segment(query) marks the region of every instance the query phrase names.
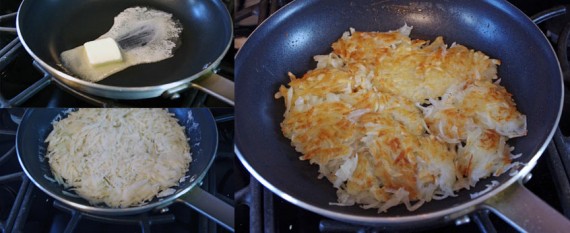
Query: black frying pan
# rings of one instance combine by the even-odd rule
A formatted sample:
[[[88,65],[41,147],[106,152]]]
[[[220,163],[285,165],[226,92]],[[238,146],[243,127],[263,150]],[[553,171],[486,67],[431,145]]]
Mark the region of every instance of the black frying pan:
[[[195,109],[168,109],[179,119],[179,123],[186,127],[186,134],[190,139],[189,143],[193,159],[185,176],[192,177],[179,184],[175,193],[160,199],[155,198],[146,205],[138,207],[120,208],[111,208],[104,206],[94,206],[84,199],[64,194],[63,186],[48,180],[44,176],[53,177],[47,159],[44,159],[47,145],[44,141],[53,128],[51,124],[57,115],[66,116],[65,109],[29,109],[25,112],[17,132],[16,147],[19,161],[24,171],[33,182],[42,190],[54,198],[68,205],[85,212],[103,215],[121,215],[136,214],[167,206],[176,201],[181,201],[193,207],[197,207],[198,211],[205,212],[209,215],[215,215],[214,220],[227,228],[233,229],[233,208],[202,190],[195,186],[200,183],[214,160],[216,154],[218,138],[215,121],[208,109],[202,108]],[[198,123],[198,127],[193,127],[194,123]]]
[[[531,170],[549,142],[559,121],[563,96],[562,76],[556,56],[546,38],[530,19],[506,1],[489,0],[483,1],[459,0],[455,1],[371,0],[297,0],[278,11],[258,27],[238,53],[236,59],[236,153],[247,169],[266,187],[289,202],[322,215],[344,221],[394,228],[408,228],[453,220],[484,206],[505,214],[519,226],[527,229],[538,223],[549,224],[544,229],[568,229],[569,222],[555,211],[547,207],[517,182]],[[528,135],[508,141],[516,148],[514,154],[522,153],[522,157],[517,160],[525,164],[514,177],[507,174],[482,180],[473,189],[457,192],[458,196],[427,203],[417,210],[410,212],[402,205],[380,214],[373,210],[365,210],[356,206],[344,207],[328,205],[337,201],[335,190],[330,182],[325,179],[317,179],[319,168],[297,158],[301,155],[295,151],[289,140],[282,135],[280,127],[285,107],[282,99],[275,100],[274,96],[280,85],[288,83],[288,71],[300,76],[316,65],[312,56],[330,53],[332,43],[351,27],[361,31],[384,31],[398,29],[406,23],[414,28],[410,37],[431,40],[442,34],[448,46],[455,42],[483,52],[502,61],[497,71],[502,83],[514,96],[518,109],[528,117]],[[470,194],[484,190],[494,179],[500,183],[489,192],[476,198],[471,198]],[[534,217],[526,216],[527,213],[547,214],[542,220],[533,221]],[[522,195],[522,201],[505,205],[499,205]],[[555,225],[556,220],[563,225]]]
[[[33,0],[24,0],[19,9],[17,19],[17,30],[22,43],[33,58],[59,81],[76,89],[99,96],[118,99],[140,99],[172,94],[193,85],[190,81],[197,79],[194,83],[208,85],[203,79],[211,79],[220,80],[219,76],[211,75],[231,45],[233,33],[231,17],[221,0],[191,0],[171,1],[149,0],[115,0],[111,1],[99,0],[80,1],[68,0],[55,1]],[[175,52],[173,57],[157,63],[143,64],[131,67],[96,83],[87,82],[64,72],[61,67],[60,52],[74,48],[97,38],[109,30],[113,24],[114,17],[127,8],[134,6],[145,6],[170,13],[182,23],[183,29],[181,40],[182,44]],[[233,101],[233,93],[219,93],[225,95],[227,99]],[[223,81],[215,85],[234,85]],[[226,90],[213,90],[221,92]]]

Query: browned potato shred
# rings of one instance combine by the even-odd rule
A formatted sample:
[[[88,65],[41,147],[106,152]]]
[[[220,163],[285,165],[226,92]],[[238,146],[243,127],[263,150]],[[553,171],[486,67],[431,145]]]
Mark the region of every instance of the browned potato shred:
[[[511,152],[513,148],[506,143],[507,139],[526,135],[526,117],[518,112],[510,93],[498,84],[497,67],[500,61],[458,44],[446,45],[442,37],[438,37],[432,42],[408,38],[412,28],[406,25],[398,30],[386,32],[357,32],[353,28],[332,45],[333,50],[330,54],[314,56],[318,66],[298,78],[291,73],[288,86],[281,85],[275,97],[284,99],[286,108],[281,126],[283,133],[302,155],[300,159],[319,165],[320,177],[326,177],[337,189],[338,203],[330,204],[343,205],[359,204],[364,208],[377,208],[379,212],[387,211],[390,207],[403,203],[411,212],[426,202],[451,196],[459,189],[472,187],[482,178],[499,175],[517,165]]]

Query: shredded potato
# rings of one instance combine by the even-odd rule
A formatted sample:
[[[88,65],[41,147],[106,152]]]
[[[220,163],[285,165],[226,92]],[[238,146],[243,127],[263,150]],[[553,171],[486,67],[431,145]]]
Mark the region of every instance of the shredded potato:
[[[192,159],[184,129],[170,113],[163,109],[79,109],[60,120],[56,119],[52,124],[54,128],[45,140],[48,144],[46,157],[48,161],[55,180],[66,188],[73,191],[93,205],[103,203],[109,207],[118,208],[143,205],[158,195],[162,197],[173,193],[172,187],[177,186],[180,179],[184,177]]]
[[[299,78],[290,73],[288,86],[282,85],[274,98],[284,98],[286,109],[281,127],[283,133],[302,155],[300,159],[319,165],[320,177],[326,177],[337,189],[338,203],[330,203],[343,206],[358,204],[365,208],[377,208],[380,213],[396,205],[403,204],[411,211],[434,199],[438,200],[454,195],[457,190],[474,186],[478,180],[492,175],[497,176],[513,167],[511,151],[514,149],[506,144],[508,138],[526,136],[526,117],[518,112],[510,93],[497,83],[497,67],[500,61],[456,43],[449,47],[445,44],[442,37],[437,37],[433,42],[409,39],[411,28],[406,25],[398,30],[386,32],[357,32],[352,28],[332,45],[333,50],[330,54],[314,56],[317,66]]]

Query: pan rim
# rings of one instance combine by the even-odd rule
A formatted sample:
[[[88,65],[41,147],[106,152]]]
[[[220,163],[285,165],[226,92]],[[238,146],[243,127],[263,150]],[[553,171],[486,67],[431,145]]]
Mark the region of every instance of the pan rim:
[[[223,7],[224,14],[229,20],[229,27],[226,28],[229,32],[228,40],[226,41],[224,50],[218,54],[217,58],[206,66],[199,72],[173,82],[152,86],[130,87],[125,87],[102,84],[95,82],[89,82],[71,75],[51,66],[36,55],[26,42],[22,34],[20,22],[21,18],[20,12],[25,2],[30,0],[23,0],[19,7],[16,18],[16,27],[18,38],[25,49],[32,58],[40,65],[43,70],[48,72],[52,77],[75,89],[98,96],[109,98],[122,99],[128,100],[150,98],[157,97],[168,91],[186,85],[189,89],[191,86],[191,82],[199,78],[207,76],[210,72],[214,72],[231,47],[233,41],[234,33],[233,21],[227,8]]]
[[[204,179],[215,159],[217,154],[218,144],[218,138],[219,136],[217,130],[214,133],[214,143],[213,154],[202,172],[186,187],[182,189],[177,189],[175,193],[162,199],[140,206],[122,208],[100,207],[90,205],[86,205],[62,198],[62,197],[52,192],[40,184],[36,180],[29,172],[25,164],[20,155],[18,143],[20,129],[18,128],[15,147],[19,163],[27,178],[30,179],[35,186],[51,197],[65,204],[83,212],[103,215],[108,216],[119,216],[139,214],[161,207],[167,206],[173,204],[175,201],[195,188],[199,188],[198,184]],[[216,129],[215,120],[211,112],[206,108],[180,108],[190,111],[198,110],[208,114],[208,118],[210,118]],[[23,116],[30,114],[30,112],[37,110],[33,108],[27,108]],[[68,108],[59,108],[63,110]]]
[[[520,170],[513,176],[490,191],[467,202],[449,208],[445,208],[434,212],[419,215],[401,216],[365,216],[341,213],[314,205],[303,201],[283,191],[263,177],[261,174],[256,171],[239,149],[239,142],[234,145],[234,151],[240,161],[249,173],[265,187],[278,196],[291,203],[297,206],[315,213],[337,220],[360,224],[375,226],[387,226],[394,227],[403,226],[407,224],[425,222],[427,223],[433,220],[439,219],[454,220],[448,216],[458,213],[462,214],[454,217],[459,217],[479,209],[488,208],[482,205],[486,201],[495,196],[523,178],[532,170],[553,137],[555,130],[552,130],[548,136],[544,143],[532,157],[530,161]],[[558,124],[553,127],[555,129]],[[469,210],[463,213],[465,210]],[[437,202],[437,200],[432,201]]]
[[[341,213],[303,201],[283,191],[276,186],[272,184],[254,169],[247,157],[239,149],[242,145],[239,139],[240,132],[240,128],[236,126],[236,142],[234,147],[234,151],[241,162],[249,173],[265,187],[278,196],[297,206],[315,213],[338,220],[348,222],[367,225],[399,228],[410,227],[406,224],[413,224],[432,225],[437,223],[432,220],[440,219],[448,222],[478,209],[489,208],[485,204],[486,201],[495,196],[523,178],[532,170],[552,139],[555,133],[561,118],[564,96],[564,89],[563,74],[559,63],[557,61],[556,65],[557,71],[552,71],[556,74],[560,82],[559,89],[561,94],[556,117],[548,134],[540,146],[525,165],[515,174],[488,192],[468,201],[452,207],[438,208],[439,210],[425,214],[420,215],[416,214],[408,216],[366,216]],[[542,41],[548,43],[548,53],[556,57],[554,49],[548,42],[548,40],[535,23],[527,16],[521,12],[531,25],[533,30],[540,34]],[[236,61],[247,60],[239,57],[250,56],[249,51],[238,51],[236,57]],[[295,2],[291,2],[280,9],[269,17],[278,17],[280,11],[284,11]],[[254,31],[252,35],[265,24],[269,24],[269,20],[264,20]],[[502,1],[518,11],[520,10],[507,1]],[[249,39],[242,48],[254,46],[254,44],[248,45]],[[239,70],[240,65],[236,62],[236,69]],[[236,79],[236,86],[241,83]]]

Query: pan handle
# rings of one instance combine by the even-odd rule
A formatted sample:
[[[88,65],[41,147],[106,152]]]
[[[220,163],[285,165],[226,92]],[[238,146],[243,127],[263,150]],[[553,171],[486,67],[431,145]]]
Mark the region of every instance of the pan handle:
[[[177,201],[181,202],[197,211],[206,216],[210,219],[216,222],[227,229],[233,232],[234,230],[234,208],[230,205],[211,194],[205,191],[199,187],[195,187],[184,195],[181,196]]]
[[[207,77],[200,78],[192,82],[192,87],[198,89],[207,93],[233,106],[234,106],[234,82],[214,73],[213,73]]]
[[[505,190],[486,201],[484,207],[489,209],[518,230],[522,232],[567,232],[570,227],[570,221],[564,216],[550,206],[526,188],[519,182],[515,182],[515,184],[511,185]]]

